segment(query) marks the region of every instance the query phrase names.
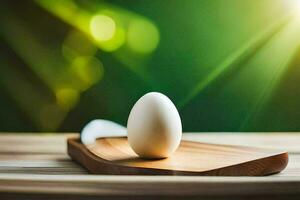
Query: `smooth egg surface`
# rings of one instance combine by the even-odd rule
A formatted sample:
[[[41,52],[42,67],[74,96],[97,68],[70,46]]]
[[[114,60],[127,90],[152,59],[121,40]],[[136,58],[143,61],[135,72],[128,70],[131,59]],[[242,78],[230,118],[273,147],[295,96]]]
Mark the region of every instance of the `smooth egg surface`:
[[[160,93],[156,92],[152,92],[146,94],[139,99],[135,104],[130,112],[127,124],[128,140],[131,147],[134,151],[138,155],[143,158],[164,158],[169,156],[176,150],[180,143],[182,134],[182,128],[180,116],[175,106],[171,100],[166,96]]]

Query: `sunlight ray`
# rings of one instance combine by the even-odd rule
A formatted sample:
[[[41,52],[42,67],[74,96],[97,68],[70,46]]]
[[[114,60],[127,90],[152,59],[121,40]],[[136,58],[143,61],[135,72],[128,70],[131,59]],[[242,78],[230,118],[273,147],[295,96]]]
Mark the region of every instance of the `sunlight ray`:
[[[179,108],[183,107],[194,98],[202,91],[228,71],[233,70],[231,69],[240,64],[246,60],[256,52],[258,48],[262,46],[289,22],[293,15],[292,14],[288,14],[280,20],[277,20],[263,31],[252,37],[249,41],[236,51],[231,54],[204,79],[197,83],[193,89],[179,102]]]
[[[294,57],[300,44],[300,37],[299,39],[300,31],[300,19],[295,18],[284,31],[277,36],[271,43],[265,47],[266,54],[270,54],[271,51],[274,52],[274,49],[281,49],[276,53],[272,57],[272,61],[267,64],[270,65],[269,70],[269,79],[263,87],[263,89],[258,96],[253,106],[245,118],[245,119],[241,125],[240,129],[241,131],[246,130],[252,124],[253,120],[258,120],[258,118],[265,106],[271,98],[275,90],[280,83],[281,78],[284,74],[287,68]],[[263,59],[267,55],[262,55]],[[264,68],[268,67],[265,64]],[[273,71],[271,69],[272,67]]]

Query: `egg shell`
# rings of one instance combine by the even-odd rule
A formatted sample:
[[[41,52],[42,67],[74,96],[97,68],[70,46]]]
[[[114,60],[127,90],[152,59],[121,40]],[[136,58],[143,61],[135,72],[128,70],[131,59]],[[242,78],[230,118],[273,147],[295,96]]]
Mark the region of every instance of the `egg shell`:
[[[135,104],[132,109],[129,116],[127,124],[127,128],[128,140],[131,147],[136,154],[143,158],[164,158],[169,156],[176,150],[180,143],[182,135],[182,126],[180,116],[175,106],[171,100],[166,96],[160,93],[156,92],[152,92],[146,94],[139,99]]]

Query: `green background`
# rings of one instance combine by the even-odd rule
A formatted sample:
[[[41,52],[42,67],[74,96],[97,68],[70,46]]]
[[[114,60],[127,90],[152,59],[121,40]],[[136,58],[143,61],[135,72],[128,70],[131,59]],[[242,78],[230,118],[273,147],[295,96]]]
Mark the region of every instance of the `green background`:
[[[96,118],[109,119],[125,125],[130,109],[140,96],[151,91],[157,91],[166,94],[176,105],[181,115],[184,131],[300,131],[300,92],[299,88],[300,68],[300,2],[296,0],[160,0],[69,1],[22,1],[15,3],[7,0],[1,3],[0,18],[0,131],[79,131],[85,123]],[[116,24],[122,28],[125,39],[120,47],[109,51],[92,39],[90,34],[83,21],[81,15],[73,13],[80,12],[92,16],[103,10],[105,14],[116,20]],[[141,49],[149,47],[148,52],[134,52],[130,47],[130,26],[136,18],[146,21],[150,27],[143,29],[131,38]],[[74,68],[74,61],[78,57],[83,58],[91,58],[81,64]],[[151,49],[150,46],[155,43],[155,34],[158,35],[157,45]]]

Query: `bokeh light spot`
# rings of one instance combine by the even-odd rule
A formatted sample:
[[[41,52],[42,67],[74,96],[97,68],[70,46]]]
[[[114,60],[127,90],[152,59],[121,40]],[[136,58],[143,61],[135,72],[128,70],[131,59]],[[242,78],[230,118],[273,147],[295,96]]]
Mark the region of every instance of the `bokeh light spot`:
[[[111,52],[115,51],[121,47],[125,42],[125,32],[123,28],[119,27],[117,27],[115,34],[115,36],[111,40],[99,43],[101,49],[107,52]]]
[[[129,48],[134,51],[138,53],[147,54],[152,52],[157,48],[159,41],[159,32],[156,26],[151,22],[145,19],[141,18],[138,18],[131,21],[128,28],[127,41]]]
[[[113,38],[115,34],[116,28],[116,24],[114,20],[110,17],[105,15],[98,14],[100,15],[97,15],[93,16],[90,22],[90,28],[92,35],[95,39],[95,40],[100,42],[107,41]]]
[[[55,96],[56,94],[56,100],[58,105],[62,108],[67,110],[75,106],[79,99],[79,92],[76,90],[72,88],[61,88],[57,90]]]
[[[92,43],[84,34],[78,31],[72,31],[66,38],[62,46],[62,52],[65,58],[69,60],[73,60],[75,58],[79,56],[89,56],[93,55],[96,51],[96,47]]]
[[[72,69],[73,71],[79,78],[83,83],[82,89],[84,90],[86,89],[97,82],[102,78],[104,70],[101,61],[95,57],[78,57],[73,61],[72,65]]]

